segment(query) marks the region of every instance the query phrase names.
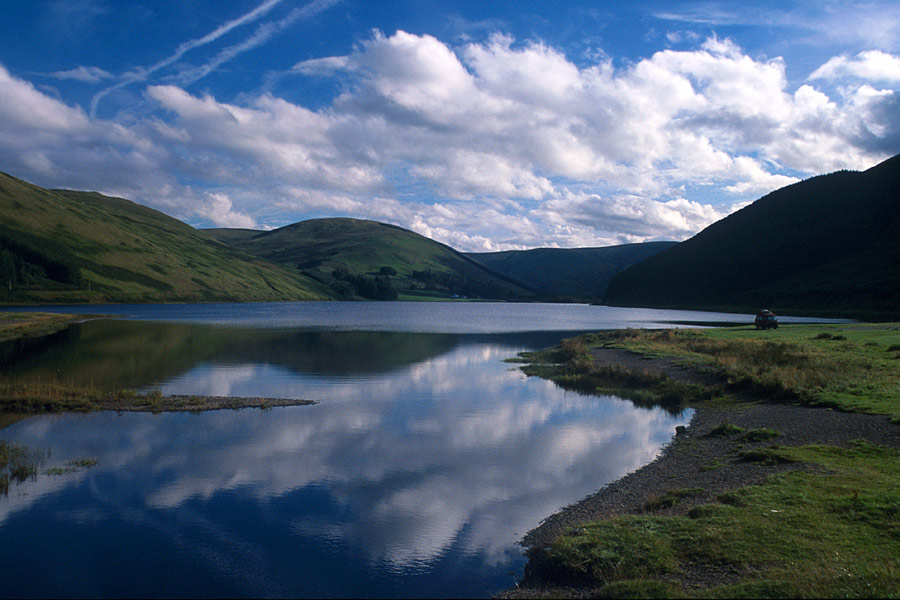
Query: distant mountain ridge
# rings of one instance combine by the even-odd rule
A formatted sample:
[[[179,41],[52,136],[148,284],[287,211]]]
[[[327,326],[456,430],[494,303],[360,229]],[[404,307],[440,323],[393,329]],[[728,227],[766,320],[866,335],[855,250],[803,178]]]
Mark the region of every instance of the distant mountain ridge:
[[[540,248],[525,250],[482,253],[466,253],[467,256],[497,272],[527,284],[545,296],[576,298],[590,300],[602,297],[611,278],[619,271],[677,244],[671,241],[662,241],[604,247],[568,248]]]
[[[895,156],[863,172],[844,171],[816,177],[779,189],[706,228],[693,237],[617,274],[610,282],[604,300],[609,304],[633,306],[753,310],[765,307],[775,310],[893,318],[900,316],[900,156]]]
[[[199,230],[146,206],[92,192],[44,189],[0,172],[0,303],[223,301],[339,299],[443,299],[455,297],[516,300],[595,299],[616,305],[745,311],[766,307],[779,312],[900,319],[900,159],[899,155],[863,172],[844,171],[817,177],[777,190],[681,243],[657,242],[601,248],[550,249],[467,254],[395,225],[348,218],[311,219],[270,231],[238,229]]]

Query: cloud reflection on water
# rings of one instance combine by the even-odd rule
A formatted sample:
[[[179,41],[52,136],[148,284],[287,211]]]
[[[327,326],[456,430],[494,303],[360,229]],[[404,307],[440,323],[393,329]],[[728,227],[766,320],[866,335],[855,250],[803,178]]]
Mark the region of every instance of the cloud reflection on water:
[[[360,376],[300,372],[271,364],[223,364],[204,362],[162,384],[164,392],[303,397],[321,401],[315,406],[186,414],[98,414],[37,417],[17,424],[6,430],[23,443],[52,448],[55,459],[92,455],[101,465],[70,477],[42,478],[29,485],[28,496],[13,495],[0,506],[0,524],[46,499],[65,496],[86,483],[92,486],[89,499],[59,519],[100,519],[96,507],[122,518],[170,531],[179,546],[207,548],[204,536],[192,541],[189,528],[171,526],[183,518],[231,541],[216,544],[216,553],[243,553],[268,543],[262,534],[231,531],[204,507],[233,496],[245,520],[287,527],[298,547],[339,546],[365,558],[373,569],[422,569],[452,552],[481,557],[487,565],[505,564],[520,553],[515,542],[541,519],[653,459],[689,414],[673,417],[662,410],[637,408],[625,400],[566,393],[548,381],[528,378],[501,361],[517,348],[485,342],[454,345],[450,350],[399,369]]]

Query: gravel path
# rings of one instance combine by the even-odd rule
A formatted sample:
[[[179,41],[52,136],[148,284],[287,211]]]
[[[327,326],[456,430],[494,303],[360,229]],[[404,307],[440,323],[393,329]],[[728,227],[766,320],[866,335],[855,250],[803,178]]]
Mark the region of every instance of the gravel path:
[[[875,444],[900,447],[900,426],[890,423],[888,417],[838,412],[828,409],[769,403],[755,403],[736,407],[696,409],[687,430],[675,437],[673,441],[654,462],[608,485],[599,491],[551,516],[527,534],[522,542],[532,557],[539,557],[540,551],[559,535],[586,522],[626,514],[642,513],[648,500],[664,495],[669,490],[683,488],[701,488],[706,491],[684,498],[676,507],[654,511],[654,514],[683,514],[696,505],[708,503],[722,492],[757,483],[769,475],[784,470],[810,468],[801,464],[764,465],[742,461],[737,455],[739,448],[745,450],[777,444],[785,446],[816,444],[847,446],[851,441],[862,439]],[[647,359],[624,350],[596,349],[593,356],[597,364],[617,364],[640,371],[663,372],[674,380],[718,386],[721,382],[714,374],[691,372],[670,359]],[[539,595],[578,597],[590,591],[576,588],[549,587],[533,569],[526,568],[526,577],[517,588],[504,592],[503,597],[529,597]],[[781,436],[764,442],[748,443],[741,435],[706,437],[712,430],[725,422],[749,430],[767,428],[781,432]],[[690,587],[704,587],[712,580],[721,584],[729,574],[706,572],[700,573],[684,573],[684,582]]]

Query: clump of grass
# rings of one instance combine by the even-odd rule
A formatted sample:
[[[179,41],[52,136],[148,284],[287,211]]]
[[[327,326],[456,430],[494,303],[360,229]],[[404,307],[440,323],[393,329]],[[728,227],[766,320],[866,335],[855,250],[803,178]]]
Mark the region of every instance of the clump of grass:
[[[563,339],[559,347],[559,354],[563,361],[568,361],[585,357],[588,353],[588,352],[584,339],[580,337]]]
[[[740,451],[738,455],[744,462],[751,462],[769,465],[793,463],[797,461],[793,457],[785,453],[775,446],[767,448],[760,448]]]
[[[51,382],[33,383],[0,384],[0,410],[8,412],[33,413],[67,410],[89,410],[92,403],[102,399],[104,395],[97,390],[86,386],[74,386]]]
[[[627,328],[625,329],[621,329],[606,331],[598,335],[595,334],[595,340],[612,341],[617,340],[630,339],[640,337],[646,334],[646,330],[631,328]]]
[[[822,332],[815,336],[810,339],[817,340],[832,340],[836,341],[847,340],[846,336],[842,335],[834,335],[828,332]]]
[[[732,490],[720,494],[715,498],[719,503],[731,506],[741,507],[748,506],[749,500],[748,494],[743,490]]]
[[[701,468],[705,471],[716,470],[724,467],[726,463],[722,460],[717,458],[705,464]]]
[[[0,440],[0,496],[8,495],[9,486],[11,482],[21,483],[27,480],[37,478],[38,468],[42,463],[46,454],[40,450],[36,450],[20,444],[10,443],[4,440]]]
[[[760,429],[755,429],[748,432],[743,436],[743,439],[748,442],[759,442],[773,439],[782,435],[779,431],[767,428],[758,428]]]
[[[588,582],[610,583],[617,581],[655,578],[673,571],[676,563],[673,548],[666,542],[664,531],[654,527],[654,522],[636,517],[624,517],[617,522],[618,527],[610,527],[607,522],[592,523],[576,534],[561,537],[552,544],[548,562],[541,565],[541,570],[547,571],[554,578],[571,579]]]
[[[703,437],[721,437],[730,436],[744,431],[743,428],[732,424],[726,421],[717,426]]]
[[[687,514],[688,518],[692,519],[705,518],[711,517],[722,513],[722,507],[715,504],[701,504],[690,509]]]
[[[701,494],[706,491],[702,488],[681,488],[668,491],[661,496],[650,498],[644,505],[644,511],[653,511],[673,507],[679,504],[684,498]]]
[[[93,458],[81,458],[66,462],[64,466],[60,467],[52,467],[44,470],[41,474],[45,475],[58,476],[73,473],[84,469],[93,467],[99,464],[99,459]]]

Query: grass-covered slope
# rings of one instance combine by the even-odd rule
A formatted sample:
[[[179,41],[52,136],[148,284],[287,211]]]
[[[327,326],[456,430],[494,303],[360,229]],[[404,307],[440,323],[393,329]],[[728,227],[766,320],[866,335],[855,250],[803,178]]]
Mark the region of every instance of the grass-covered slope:
[[[607,288],[605,300],[611,304],[671,307],[750,309],[767,307],[777,311],[804,311],[866,317],[895,317],[900,316],[900,155],[863,172],[839,172],[814,178],[780,189],[705,229],[692,238],[615,275]]]
[[[483,253],[467,253],[469,257],[499,273],[524,282],[544,295],[553,296],[564,296],[591,299],[602,297],[610,279],[618,272],[672,246],[676,242],[651,242],[640,244],[629,244],[606,247],[561,249],[555,248],[541,248],[526,250]]]
[[[498,274],[447,246],[403,228],[373,221],[344,218],[329,218],[303,221],[271,231],[250,233],[246,230],[215,229],[207,230],[209,234],[241,251],[294,268],[326,286],[338,297],[349,298],[392,299],[398,297],[447,297],[453,295],[482,298],[507,299],[531,297],[533,293],[517,282]]]
[[[105,302],[252,300],[300,300],[327,297],[323,288],[296,271],[240,253],[182,222],[149,208],[123,199],[107,197],[97,193],[44,189],[0,172],[0,302]]]

